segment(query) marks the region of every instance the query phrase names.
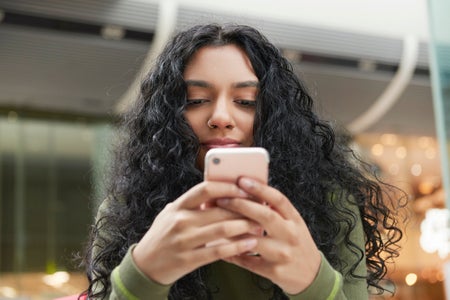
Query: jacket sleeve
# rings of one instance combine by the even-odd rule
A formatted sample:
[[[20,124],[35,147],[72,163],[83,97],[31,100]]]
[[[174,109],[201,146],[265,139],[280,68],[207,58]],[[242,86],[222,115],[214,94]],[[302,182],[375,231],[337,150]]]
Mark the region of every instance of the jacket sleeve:
[[[289,299],[294,300],[303,300],[307,299],[328,300],[363,299],[369,299],[366,279],[367,271],[365,256],[358,264],[355,273],[363,278],[354,278],[349,276],[350,268],[358,259],[355,254],[345,246],[344,230],[340,230],[340,233],[337,239],[337,244],[343,263],[343,268],[339,270],[334,269],[321,252],[321,263],[318,274],[310,286],[300,293],[296,295],[288,295]],[[364,235],[361,218],[358,210],[356,206],[349,207],[355,215],[357,220],[355,228],[350,232],[350,240],[354,243],[361,249],[365,249]]]
[[[164,300],[168,298],[169,291],[171,286],[158,284],[147,277],[141,272],[134,262],[132,256],[132,251],[136,245],[132,245],[128,250],[126,254],[118,266],[115,267],[110,276],[111,287],[107,296],[106,299],[145,299]],[[92,256],[94,260],[99,248],[112,239],[102,230],[102,226],[99,226],[100,229],[97,237],[94,241]],[[102,218],[107,212],[109,208],[109,200],[107,199],[102,202],[99,208],[97,215],[96,220],[102,220]],[[98,286],[93,289],[98,289]]]
[[[111,283],[112,287],[109,299],[128,299],[126,300],[151,299],[160,300],[167,299],[170,287],[170,285],[161,285],[151,280],[142,273],[134,263],[131,253],[135,245],[133,245],[128,251],[121,263],[113,271],[111,275]]]

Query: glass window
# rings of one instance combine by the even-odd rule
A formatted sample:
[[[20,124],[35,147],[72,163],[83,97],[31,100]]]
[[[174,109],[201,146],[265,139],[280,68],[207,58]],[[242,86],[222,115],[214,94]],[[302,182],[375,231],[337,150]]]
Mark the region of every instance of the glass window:
[[[106,153],[100,145],[111,129],[105,124],[91,124],[83,122],[70,122],[46,120],[20,119],[12,111],[7,117],[0,117],[0,297],[26,297],[47,299],[81,292],[86,286],[84,275],[77,268],[79,262],[74,259],[74,254],[82,252],[95,209],[93,199],[101,185],[95,184],[100,176],[99,168],[105,160]]]

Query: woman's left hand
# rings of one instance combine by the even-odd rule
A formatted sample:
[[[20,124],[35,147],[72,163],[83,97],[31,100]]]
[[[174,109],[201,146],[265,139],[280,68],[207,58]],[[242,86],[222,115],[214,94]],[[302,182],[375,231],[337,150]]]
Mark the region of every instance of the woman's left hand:
[[[267,234],[259,237],[257,245],[252,251],[256,251],[260,256],[243,255],[235,256],[225,259],[228,261],[269,279],[289,294],[298,294],[309,286],[313,281],[318,272],[322,260],[318,249],[302,217],[291,203],[288,198],[276,189],[249,178],[240,178],[238,182],[239,187],[253,197],[256,201],[237,199],[221,199],[216,202],[218,206],[237,212],[260,224]],[[260,205],[264,202],[268,205]]]

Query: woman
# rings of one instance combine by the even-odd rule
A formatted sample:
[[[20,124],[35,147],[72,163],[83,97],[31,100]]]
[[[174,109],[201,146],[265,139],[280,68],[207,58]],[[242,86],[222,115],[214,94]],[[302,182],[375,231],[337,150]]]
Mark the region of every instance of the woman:
[[[178,34],[165,48],[142,84],[140,97],[125,116],[122,125],[124,131],[111,174],[107,199],[100,207],[87,255],[87,271],[90,284],[88,292],[90,298],[167,299],[367,299],[369,286],[381,291],[380,281],[386,273],[385,260],[397,256],[397,244],[402,235],[381,184],[362,169],[363,164],[352,158],[352,151],[335,142],[335,136],[330,126],[314,114],[312,100],[276,47],[252,27],[232,25],[222,26],[214,24],[194,27]],[[269,185],[264,185],[250,178],[241,178],[235,183],[202,181],[203,159],[209,149],[217,147],[247,147],[261,146],[268,150],[271,159]],[[230,238],[231,242],[208,247],[204,245],[221,238]],[[210,210],[199,209],[206,202],[216,203]],[[266,231],[264,236],[250,234],[260,230]],[[260,255],[245,255],[251,251]]]

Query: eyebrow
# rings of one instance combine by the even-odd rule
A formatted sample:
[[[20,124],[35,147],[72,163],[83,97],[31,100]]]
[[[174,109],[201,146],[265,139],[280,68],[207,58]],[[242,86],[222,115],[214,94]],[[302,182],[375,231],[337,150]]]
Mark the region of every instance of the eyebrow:
[[[238,88],[254,87],[259,88],[259,82],[257,81],[242,81],[244,82],[240,82],[233,84],[233,87]]]
[[[212,87],[212,85],[205,81],[201,80],[186,80],[185,82],[187,86],[194,86],[207,88]]]
[[[211,88],[212,86],[211,84],[205,81],[201,80],[186,80],[185,82],[187,86],[194,86],[206,88]],[[253,81],[249,80],[249,81],[238,82],[233,84],[234,89],[235,88],[239,88],[254,87],[259,88],[259,82],[257,81]]]

